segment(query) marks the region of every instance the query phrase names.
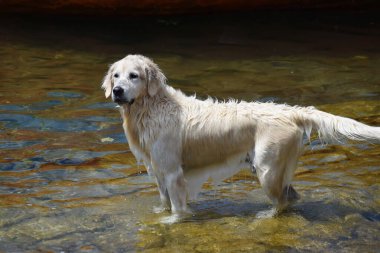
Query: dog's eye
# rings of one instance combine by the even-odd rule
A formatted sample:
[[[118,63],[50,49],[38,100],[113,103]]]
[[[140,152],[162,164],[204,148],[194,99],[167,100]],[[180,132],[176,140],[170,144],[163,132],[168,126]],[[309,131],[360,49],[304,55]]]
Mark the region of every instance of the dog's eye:
[[[129,76],[130,79],[134,79],[138,78],[138,75],[135,73],[130,73]]]
[[[114,78],[118,78],[119,76],[118,72],[117,74],[116,72],[114,75]]]

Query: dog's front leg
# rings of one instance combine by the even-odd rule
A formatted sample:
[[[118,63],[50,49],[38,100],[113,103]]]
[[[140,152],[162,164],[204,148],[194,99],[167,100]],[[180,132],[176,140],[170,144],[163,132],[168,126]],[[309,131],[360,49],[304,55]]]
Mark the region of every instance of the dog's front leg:
[[[154,173],[156,176],[161,198],[161,200],[165,201],[169,198],[173,215],[164,221],[171,223],[177,221],[184,214],[189,213],[187,206],[187,193],[186,184],[181,165],[181,156],[179,152],[180,149],[177,145],[178,141],[174,139],[174,141],[171,136],[167,136],[161,140],[163,141],[158,141],[152,146],[151,153],[151,162]]]
[[[160,213],[166,210],[170,210],[171,208],[170,199],[166,185],[164,176],[162,175],[155,175],[156,181],[160,196],[161,204],[161,206],[155,207],[154,208],[154,212],[156,213]]]
[[[187,204],[187,195],[186,184],[181,167],[178,168],[178,169],[167,174],[165,179],[169,197],[170,197],[171,207],[173,213],[178,214],[188,213]]]
[[[162,167],[159,163],[152,162],[153,168],[155,172],[156,180],[160,195],[160,198],[162,203],[162,207],[165,209],[171,208],[172,213],[177,214],[188,213],[187,204],[187,192],[185,179],[183,173],[181,166],[178,165],[176,169],[170,166],[166,167]]]
[[[153,166],[154,170],[164,171],[161,178],[156,176],[162,204],[161,208],[155,208],[154,210],[156,213],[164,211],[165,207],[169,206],[169,201],[171,207],[172,215],[162,218],[161,222],[170,224],[177,222],[190,213],[187,207],[187,192],[185,179],[183,175],[182,169],[180,166],[176,169],[171,168],[167,170],[162,167]]]
[[[157,173],[154,172],[152,165],[150,161],[144,160],[144,163],[146,168],[149,175],[155,178],[157,186],[159,191],[161,203],[161,205],[153,207],[153,211],[156,213],[160,213],[171,209],[170,202],[170,200],[166,186],[164,176],[159,172],[161,171],[157,171]]]

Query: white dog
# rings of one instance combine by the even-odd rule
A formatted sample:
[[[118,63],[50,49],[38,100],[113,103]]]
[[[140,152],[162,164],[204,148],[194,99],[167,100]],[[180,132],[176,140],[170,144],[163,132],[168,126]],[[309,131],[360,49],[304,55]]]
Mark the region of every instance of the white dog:
[[[311,131],[317,131],[321,140],[328,142],[349,139],[359,141],[380,142],[380,127],[371,127],[351,119],[337,116],[317,110],[313,107],[300,107],[268,103],[228,101],[230,102],[220,102],[210,99],[203,101],[188,96],[166,84],[166,78],[156,64],[146,57],[139,55],[129,55],[111,65],[102,85],[107,98],[112,95],[113,101],[119,104],[125,133],[131,150],[138,160],[143,161],[149,173],[155,177],[158,187],[162,204],[161,210],[170,209],[175,214],[187,213],[187,199],[195,197],[200,190],[203,183],[210,178],[215,182],[228,178],[244,167],[251,166],[256,169],[259,180],[265,192],[273,202],[276,211],[280,211],[293,201],[298,199],[298,195],[290,184],[303,148],[303,135],[310,137]]]

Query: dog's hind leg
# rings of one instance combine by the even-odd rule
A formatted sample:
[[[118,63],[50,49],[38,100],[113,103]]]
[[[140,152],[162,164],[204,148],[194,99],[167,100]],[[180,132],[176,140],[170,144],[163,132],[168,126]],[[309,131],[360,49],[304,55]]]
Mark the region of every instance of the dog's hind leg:
[[[302,134],[297,130],[287,129],[287,132],[276,131],[272,131],[271,135],[262,134],[268,139],[262,138],[257,141],[255,148],[255,155],[254,164],[257,170],[257,174],[260,182],[266,194],[272,201],[275,206],[275,213],[278,213],[285,209],[288,205],[299,198],[298,194],[290,184],[293,177],[294,172],[296,168],[297,162],[302,150]],[[274,142],[273,140],[279,139],[278,143]],[[273,136],[277,134],[280,136]]]

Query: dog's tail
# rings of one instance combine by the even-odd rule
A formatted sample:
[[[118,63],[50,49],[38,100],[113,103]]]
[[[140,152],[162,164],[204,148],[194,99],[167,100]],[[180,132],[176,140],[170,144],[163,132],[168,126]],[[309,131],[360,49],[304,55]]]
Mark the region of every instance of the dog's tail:
[[[326,142],[341,142],[347,139],[358,141],[364,141],[372,143],[380,143],[380,127],[375,127],[364,124],[349,118],[338,116],[318,110],[313,107],[308,107],[304,108],[299,108],[296,118],[297,123],[303,126],[309,138],[312,131],[317,131],[319,136],[320,140]]]

